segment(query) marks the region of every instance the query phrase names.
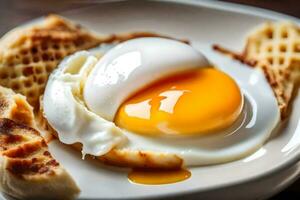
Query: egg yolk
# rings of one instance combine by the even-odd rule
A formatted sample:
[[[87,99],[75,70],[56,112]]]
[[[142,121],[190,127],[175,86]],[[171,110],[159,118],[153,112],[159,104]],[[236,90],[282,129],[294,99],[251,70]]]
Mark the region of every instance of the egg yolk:
[[[217,130],[223,129],[231,125],[237,118],[241,112],[243,99],[239,88],[233,79],[226,74],[214,68],[208,67],[190,71],[183,74],[173,76],[160,80],[136,93],[124,102],[120,107],[115,117],[115,123],[120,127],[136,133],[150,135],[160,135],[164,134],[173,135],[196,135],[206,133],[212,133]]]

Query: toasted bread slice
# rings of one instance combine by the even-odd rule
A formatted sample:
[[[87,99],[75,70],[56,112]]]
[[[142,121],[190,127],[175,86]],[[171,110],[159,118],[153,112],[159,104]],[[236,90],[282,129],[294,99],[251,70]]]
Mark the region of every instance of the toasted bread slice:
[[[29,126],[35,126],[32,108],[26,101],[25,97],[15,93],[11,90],[1,87],[0,88],[0,185],[1,191],[13,197],[23,199],[60,199],[73,199],[78,195],[79,190],[76,184],[70,175],[66,171],[51,155],[45,141],[35,129]]]
[[[296,25],[290,22],[269,22],[264,24],[263,24],[251,32],[246,39],[246,45],[243,53],[236,53],[217,47],[216,49],[229,54],[245,63],[252,65],[253,67],[261,69],[264,73],[273,90],[281,112],[282,120],[288,115],[288,109],[296,83],[299,81],[300,75],[300,28]]]
[[[0,85],[13,89],[15,92],[20,93],[26,96],[29,103],[36,108],[39,102],[39,97],[43,92],[48,76],[61,60],[62,58],[79,50],[91,48],[97,45],[102,41],[102,37],[96,36],[88,31],[69,21],[56,15],[50,15],[46,17],[39,23],[18,28],[15,29],[6,34],[0,41]]]

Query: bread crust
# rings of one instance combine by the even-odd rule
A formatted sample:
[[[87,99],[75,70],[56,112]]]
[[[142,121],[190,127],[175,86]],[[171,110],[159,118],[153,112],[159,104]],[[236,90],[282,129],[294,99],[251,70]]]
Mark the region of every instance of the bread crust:
[[[33,128],[35,125],[33,111],[32,107],[27,102],[25,97],[19,94],[16,94],[11,90],[0,86],[0,187],[1,191],[10,196],[20,199],[70,199],[74,199],[79,193],[79,189],[73,179],[67,172],[52,156],[44,139],[37,130]]]

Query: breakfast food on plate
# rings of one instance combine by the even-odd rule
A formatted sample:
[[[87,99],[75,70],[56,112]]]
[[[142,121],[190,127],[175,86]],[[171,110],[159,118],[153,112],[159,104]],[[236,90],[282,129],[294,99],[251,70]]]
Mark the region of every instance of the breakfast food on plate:
[[[272,88],[277,99],[280,109],[282,118],[286,117],[288,113],[288,107],[291,101],[291,100],[295,86],[300,77],[300,28],[296,25],[290,22],[269,22],[260,26],[251,32],[248,36],[245,48],[242,54],[234,53],[216,46],[216,48],[226,53],[226,52],[243,61],[252,65],[256,68],[262,69]]]
[[[99,36],[58,16],[50,15],[40,23],[19,28],[7,34],[0,42],[0,84],[8,87],[21,94],[16,94],[11,90],[0,87],[0,99],[2,107],[0,111],[0,143],[2,160],[0,173],[2,190],[11,195],[22,198],[41,197],[45,190],[54,190],[56,195],[66,195],[70,198],[74,198],[78,192],[78,188],[70,176],[52,157],[48,151],[46,142],[34,128],[53,134],[63,143],[71,145],[82,152],[83,158],[88,155],[113,165],[136,168],[129,176],[133,182],[151,183],[169,183],[187,179],[190,175],[189,171],[181,168],[186,167],[224,163],[245,157],[258,149],[266,142],[275,126],[280,122],[280,114],[286,113],[286,108],[289,101],[294,83],[299,74],[297,42],[299,31],[294,25],[286,23],[264,25],[249,36],[244,54],[235,56],[246,62],[254,64],[255,68],[246,68],[244,72],[239,74],[231,73],[237,69],[228,66],[228,74],[211,64],[201,52],[184,40],[178,40],[165,36],[144,32],[103,36]],[[159,173],[151,171],[146,172],[157,178],[144,181],[144,169],[174,169],[171,181],[161,182]],[[27,188],[37,187],[37,191],[28,193],[23,185]],[[256,83],[248,84],[249,73]],[[26,96],[30,104],[36,108],[35,113],[22,94]],[[267,79],[261,71],[256,68],[264,69]]]
[[[81,144],[83,155],[91,155],[113,164],[130,167],[151,168],[179,168],[185,166],[195,166],[227,162],[244,157],[256,150],[267,140],[272,130],[279,121],[279,110],[274,96],[263,74],[254,69],[250,70],[257,79],[261,89],[257,90],[256,85],[251,85],[244,83],[245,77],[233,77],[242,82],[238,85],[234,79],[211,65],[201,53],[190,45],[175,40],[151,37],[134,39],[117,44],[113,43],[103,44],[96,48],[86,51],[80,51],[64,59],[57,68],[50,76],[44,93],[42,105],[45,118],[56,132],[59,139],[66,144]]]
[[[31,24],[15,29],[4,36],[0,41],[0,84],[11,88],[20,94],[16,94],[11,90],[2,88],[2,94],[6,91],[7,95],[2,95],[2,101],[7,103],[1,111],[2,117],[10,119],[21,124],[36,128],[42,128],[43,133],[47,132],[54,133],[54,130],[49,126],[47,121],[40,117],[39,113],[35,113],[37,124],[33,120],[33,113],[29,105],[22,94],[26,95],[28,100],[36,109],[38,106],[38,100],[42,94],[49,75],[61,60],[67,55],[79,50],[90,48],[104,42],[109,43],[113,43],[125,41],[133,38],[144,37],[154,37],[158,35],[150,32],[137,32],[114,35],[110,35],[106,37],[93,34],[77,25],[57,15],[49,15],[38,23]],[[153,157],[160,159],[154,159],[151,155],[145,156],[141,151],[128,152],[124,152],[120,150],[108,153],[100,158],[104,162],[127,166],[130,164],[133,166],[160,166],[168,168],[177,168],[181,166],[183,160],[175,156],[171,156],[160,153]],[[32,115],[32,117],[23,117],[27,115]],[[183,42],[188,43],[188,41],[183,40]],[[161,38],[166,36],[159,35]],[[66,182],[70,181],[67,177]],[[44,124],[41,124],[41,119]],[[15,148],[20,148],[16,145]],[[120,158],[124,159],[121,162]]]
[[[66,171],[52,156],[48,150],[46,142],[40,135],[38,131],[33,128],[35,125],[32,107],[28,103],[23,95],[16,94],[11,90],[0,86],[0,158],[0,187],[2,192],[16,198],[21,199],[72,199],[77,196],[79,190],[72,178]]]
[[[5,35],[0,41],[0,84],[26,96],[28,101],[32,106],[37,107],[39,100],[39,96],[43,94],[44,89],[48,76],[61,60],[64,57],[79,50],[87,49],[98,45],[103,39],[76,25],[56,15],[50,15],[37,24],[28,25],[15,29]]]

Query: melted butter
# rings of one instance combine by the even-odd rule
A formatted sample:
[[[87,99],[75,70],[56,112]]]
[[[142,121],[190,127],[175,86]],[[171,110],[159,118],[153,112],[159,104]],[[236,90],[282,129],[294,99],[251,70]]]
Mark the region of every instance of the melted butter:
[[[185,169],[169,170],[159,170],[139,169],[134,169],[128,174],[128,178],[131,182],[140,184],[153,185],[167,184],[174,183],[186,180],[187,179],[191,176],[191,172]]]

